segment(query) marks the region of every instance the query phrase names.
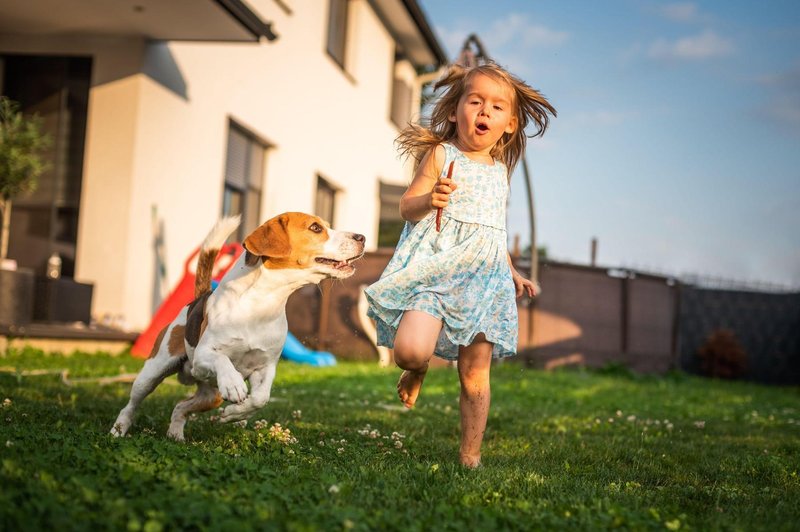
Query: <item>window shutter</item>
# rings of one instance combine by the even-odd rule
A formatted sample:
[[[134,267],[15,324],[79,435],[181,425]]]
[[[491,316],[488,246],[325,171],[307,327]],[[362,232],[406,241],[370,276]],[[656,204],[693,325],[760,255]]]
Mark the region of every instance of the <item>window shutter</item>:
[[[250,141],[246,135],[232,127],[229,132],[228,143],[228,149],[226,165],[226,183],[242,191],[246,189],[248,183],[249,157],[249,149]]]

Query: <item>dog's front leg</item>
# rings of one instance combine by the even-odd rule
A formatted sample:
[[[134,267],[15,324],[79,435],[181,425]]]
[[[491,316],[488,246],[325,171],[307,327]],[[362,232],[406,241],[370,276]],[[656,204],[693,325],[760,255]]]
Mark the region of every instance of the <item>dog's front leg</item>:
[[[266,405],[270,398],[272,385],[276,372],[276,368],[277,364],[271,364],[260,370],[254,371],[249,378],[251,389],[250,394],[245,401],[239,404],[234,404],[226,406],[222,411],[220,418],[220,422],[232,422],[247,419],[259,409]]]
[[[216,351],[213,347],[209,347],[200,343],[195,351],[192,366],[192,376],[196,379],[206,382],[213,383],[215,377],[217,386],[222,398],[232,403],[241,403],[246,400],[248,393],[247,386],[242,376],[236,369],[228,357]]]

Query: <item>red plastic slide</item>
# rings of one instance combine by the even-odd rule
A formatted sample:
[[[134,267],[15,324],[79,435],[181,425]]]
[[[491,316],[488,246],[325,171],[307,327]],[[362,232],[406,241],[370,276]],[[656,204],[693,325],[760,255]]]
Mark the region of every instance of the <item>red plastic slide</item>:
[[[131,353],[136,357],[145,358],[149,355],[160,331],[165,327],[176,317],[183,307],[190,303],[194,298],[194,288],[196,265],[196,259],[200,250],[199,246],[185,262],[183,277],[175,288],[163,302],[154,315],[149,325],[137,338],[131,349]],[[213,281],[219,281],[232,266],[243,250],[242,246],[237,243],[231,243],[223,246],[215,261],[212,277]]]

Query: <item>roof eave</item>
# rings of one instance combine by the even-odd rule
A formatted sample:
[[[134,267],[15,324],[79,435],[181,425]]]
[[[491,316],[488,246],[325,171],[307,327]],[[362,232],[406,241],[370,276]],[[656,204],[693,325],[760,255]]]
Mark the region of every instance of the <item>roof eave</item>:
[[[258,41],[263,37],[270,41],[274,41],[278,36],[273,31],[270,23],[265,22],[248,6],[241,0],[214,0],[255,37],[253,41]]]

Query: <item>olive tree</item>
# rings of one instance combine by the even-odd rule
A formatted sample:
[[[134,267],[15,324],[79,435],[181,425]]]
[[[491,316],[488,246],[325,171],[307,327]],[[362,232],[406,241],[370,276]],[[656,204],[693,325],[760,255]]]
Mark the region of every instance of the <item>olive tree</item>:
[[[6,259],[9,239],[12,202],[19,195],[32,192],[36,188],[37,179],[46,166],[41,153],[49,144],[49,137],[42,132],[42,119],[37,116],[24,116],[18,103],[4,96],[0,96],[0,210],[2,210],[2,233],[0,233],[0,261]]]

